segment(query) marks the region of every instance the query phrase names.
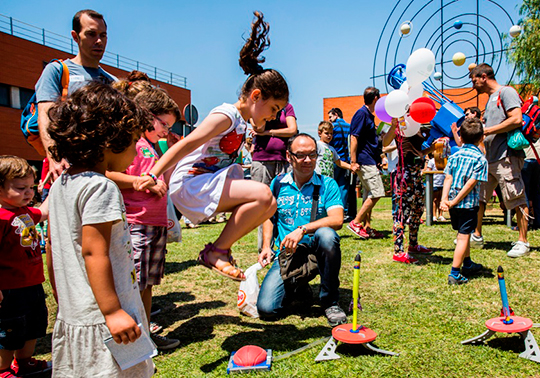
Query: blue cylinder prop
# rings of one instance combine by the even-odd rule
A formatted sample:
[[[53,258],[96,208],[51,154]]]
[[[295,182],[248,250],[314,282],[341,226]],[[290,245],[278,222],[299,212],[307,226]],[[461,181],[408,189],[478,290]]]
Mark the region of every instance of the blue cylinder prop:
[[[503,315],[504,319],[502,320],[504,324],[512,324],[514,320],[510,318],[510,311],[505,283],[503,267],[499,266],[497,270],[497,274],[502,303],[503,309]]]

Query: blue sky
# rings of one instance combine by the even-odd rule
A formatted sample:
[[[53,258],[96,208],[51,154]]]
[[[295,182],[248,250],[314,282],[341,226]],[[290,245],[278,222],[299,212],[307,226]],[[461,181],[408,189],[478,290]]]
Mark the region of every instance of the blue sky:
[[[405,63],[411,50],[435,41],[441,18],[437,12],[441,2],[425,0],[403,1],[387,0],[367,1],[315,0],[307,1],[285,0],[173,1],[67,1],[61,0],[52,2],[3,0],[0,4],[0,13],[59,34],[69,36],[72,15],[80,9],[91,8],[104,14],[108,24],[109,40],[107,50],[187,77],[188,87],[192,92],[192,101],[203,118],[213,107],[225,102],[234,102],[245,77],[238,65],[238,53],[249,30],[253,10],[261,10],[270,24],[271,47],[265,54],[267,61],[263,66],[279,69],[287,79],[291,93],[290,100],[295,108],[300,130],[314,134],[319,121],[323,119],[323,98],[362,94],[365,87],[372,85],[373,66],[379,35],[384,34],[377,57],[377,73],[384,73],[384,57],[388,58],[387,66],[397,62]],[[460,50],[467,55],[474,54],[475,8],[476,0],[444,0],[444,16],[445,20],[462,20],[465,24],[458,34],[450,36],[454,30],[446,24],[446,48],[443,61],[451,60],[452,54]],[[494,26],[506,33],[511,24],[504,12],[487,0],[480,0],[483,26],[482,39],[487,51],[492,48],[487,34],[494,35]],[[515,22],[518,18],[517,7],[519,0],[496,0]],[[402,39],[393,27],[407,20],[413,20],[413,29],[410,36]],[[469,61],[461,68],[446,63],[444,72],[454,78],[464,76]],[[459,79],[449,79],[448,83],[462,84]],[[388,18],[390,23],[383,34],[383,27]],[[376,84],[384,91],[383,81]],[[509,75],[501,68],[501,76]],[[435,48],[441,45],[435,42]]]

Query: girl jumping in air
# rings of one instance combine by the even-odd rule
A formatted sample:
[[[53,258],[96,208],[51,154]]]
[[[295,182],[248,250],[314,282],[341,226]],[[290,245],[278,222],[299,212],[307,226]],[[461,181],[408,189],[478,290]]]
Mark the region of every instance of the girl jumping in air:
[[[269,26],[263,19],[262,13],[255,12],[255,20],[252,25],[251,35],[241,50],[239,62],[246,75],[249,75],[242,87],[238,101],[233,104],[225,103],[213,109],[203,122],[185,138],[170,148],[149,172],[145,172],[139,179],[138,191],[156,185],[156,178],[172,166],[176,165],[170,181],[170,197],[181,213],[196,224],[206,220],[216,213],[223,212],[233,212],[219,237],[213,242],[207,244],[201,251],[198,258],[199,263],[223,275],[235,280],[244,280],[245,276],[241,270],[237,268],[231,254],[231,248],[235,242],[272,216],[276,209],[276,203],[268,186],[258,182],[243,179],[243,171],[241,165],[234,163],[245,140],[248,120],[256,132],[262,132],[267,121],[273,120],[279,110],[287,106],[289,93],[287,83],[280,73],[272,69],[263,69],[260,65],[265,59],[259,55],[270,45],[267,38]]]

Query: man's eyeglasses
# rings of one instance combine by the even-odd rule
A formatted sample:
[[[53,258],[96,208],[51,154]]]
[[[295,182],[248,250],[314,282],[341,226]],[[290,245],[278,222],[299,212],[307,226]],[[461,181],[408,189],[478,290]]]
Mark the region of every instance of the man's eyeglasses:
[[[313,152],[309,154],[295,153],[289,151],[289,153],[297,159],[297,160],[302,161],[306,159],[308,156],[310,159],[311,160],[316,160],[319,155],[318,156],[317,152]]]
[[[172,128],[172,126],[170,126],[164,121],[157,116],[153,114],[152,114],[155,120],[156,119],[166,130],[170,131]]]

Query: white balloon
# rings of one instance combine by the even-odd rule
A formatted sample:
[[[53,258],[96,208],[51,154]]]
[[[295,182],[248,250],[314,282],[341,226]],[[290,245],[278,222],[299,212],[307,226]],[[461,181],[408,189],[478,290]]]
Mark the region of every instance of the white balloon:
[[[401,85],[399,90],[404,91],[402,92],[408,93],[409,89],[409,85],[408,85],[407,81],[404,81]]]
[[[421,124],[415,121],[409,116],[405,116],[405,122],[406,126],[405,127],[401,127],[401,129],[403,136],[408,137],[415,136],[413,135],[417,134],[421,127]]]
[[[424,48],[420,48],[412,53],[407,62],[406,67],[406,75],[407,81],[409,86],[413,87],[419,84],[423,81],[427,79],[433,72],[435,67],[435,56],[431,50]]]
[[[404,81],[401,86],[399,90],[404,92],[408,94],[409,100],[409,105],[415,100],[421,97],[422,97],[424,89],[423,88],[422,84],[419,84],[413,87],[408,85],[410,84],[406,81]]]
[[[410,103],[411,103],[415,100],[423,96],[424,89],[421,83],[417,85],[409,88],[408,96],[409,96]]]
[[[385,104],[385,110],[391,117],[398,118],[402,116],[407,112],[409,105],[409,98],[407,94],[403,91],[399,90],[394,90],[389,93],[386,99]]]

